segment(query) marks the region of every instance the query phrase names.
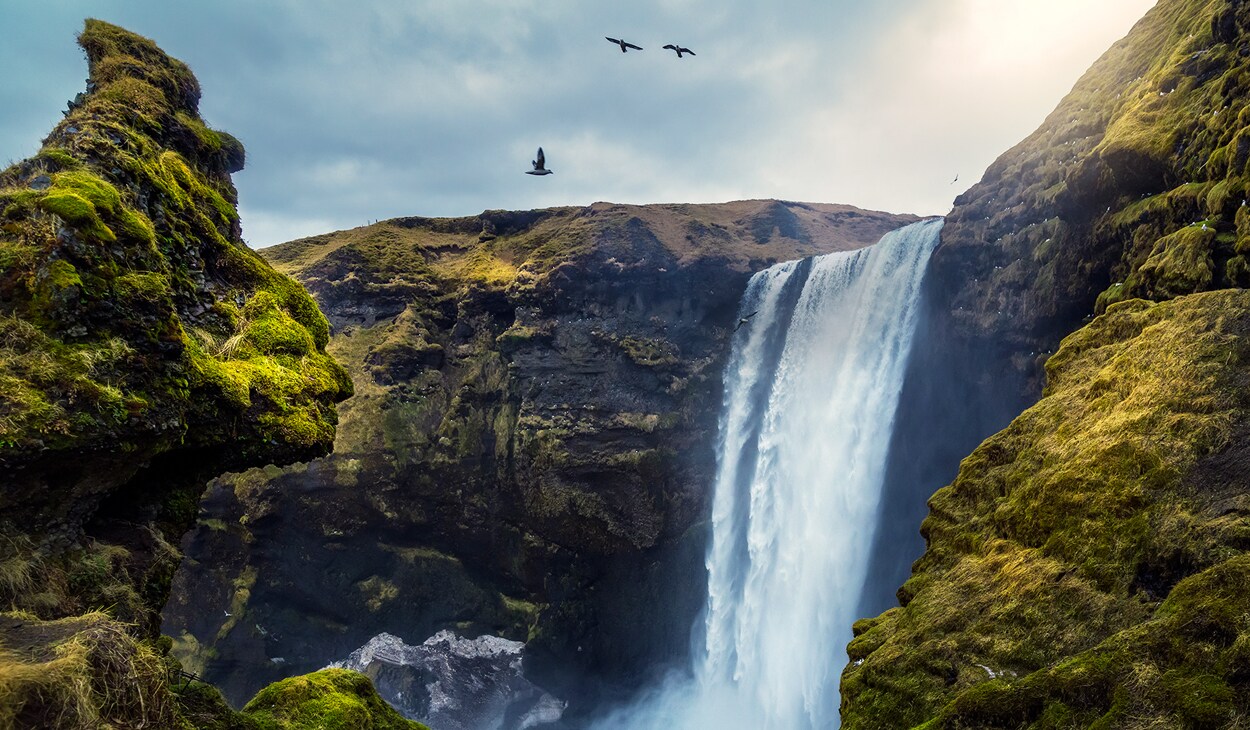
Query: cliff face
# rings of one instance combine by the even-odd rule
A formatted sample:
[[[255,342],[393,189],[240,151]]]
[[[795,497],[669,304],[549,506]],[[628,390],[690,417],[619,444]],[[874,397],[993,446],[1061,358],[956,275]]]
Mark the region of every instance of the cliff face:
[[[1116,301],[1139,297],[1154,299],[1247,284],[1250,213],[1244,209],[1250,150],[1250,112],[1243,103],[1250,84],[1245,29],[1247,10],[1238,3],[1163,1],[1092,67],[1035,133],[998,159],[975,187],[957,199],[932,266],[942,301],[953,311],[952,331],[962,337],[991,339],[1017,355],[1015,366],[1031,378],[1040,372],[1038,355],[1048,354],[1082,319]]]
[[[1164,0],[1090,70],[1038,132],[999,159],[953,210],[931,268],[931,322],[950,360],[965,365],[972,381],[1026,399],[1040,387],[1038,363],[1045,359],[1045,389],[1039,402],[965,458],[953,483],[934,494],[922,529],[928,547],[898,595],[902,605],[857,625],[843,682],[843,725],[854,728],[1127,726],[1234,727],[1250,714],[1246,580],[1250,510],[1243,447],[1248,420],[1246,254],[1250,248],[1247,173],[1250,83],[1250,8],[1239,2]]]
[[[198,115],[199,86],[188,68],[147,39],[90,19],[79,38],[90,68],[87,90],[76,98],[36,156],[0,171],[0,605],[8,610],[0,627],[0,670],[5,676],[0,725],[94,727],[102,723],[174,727],[182,721],[156,631],[179,553],[174,547],[195,518],[198,498],[209,478],[228,469],[311,458],[329,451],[335,433],[335,403],[350,395],[350,379],[325,352],[330,326],[303,288],[275,270],[242,243],[231,174],[243,166],[244,148],[229,135],[209,129]]]
[[[913,219],[837,206],[752,201],[722,205],[622,206],[607,204],[446,220],[402,219],[277,246],[264,255],[311,290],[334,327],[328,350],[351,370],[357,394],[343,404],[334,454],[297,467],[253,471],[220,478],[209,492],[206,515],[186,546],[190,560],[179,575],[165,624],[188,658],[225,683],[228,696],[244,697],[265,681],[343,657],[385,630],[416,644],[443,627],[528,639],[536,667],[545,655],[594,675],[628,675],[663,659],[684,656],[689,625],[702,600],[702,517],[712,481],[721,371],[740,295],[751,272],[781,260],[866,245]],[[244,621],[198,610],[205,595]]]

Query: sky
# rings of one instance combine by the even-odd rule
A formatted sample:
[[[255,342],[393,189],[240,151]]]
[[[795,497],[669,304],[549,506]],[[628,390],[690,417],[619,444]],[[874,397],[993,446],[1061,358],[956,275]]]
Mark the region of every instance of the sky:
[[[200,112],[211,126],[235,134],[247,148],[247,168],[235,175],[245,238],[254,248],[397,216],[461,216],[492,209],[523,209],[595,203],[709,202],[761,198],[848,204],[900,213],[942,214],[997,156],[1035,130],[1082,73],[1154,4],[1153,0],[629,0],[0,0],[0,165],[30,156],[84,82],[87,64],[74,39],[85,17],[98,17],[149,37],[192,68],[204,89]],[[553,176],[523,175],[541,144]],[[646,49],[623,54],[603,37],[626,39]],[[680,59],[660,47],[672,42],[698,54]]]

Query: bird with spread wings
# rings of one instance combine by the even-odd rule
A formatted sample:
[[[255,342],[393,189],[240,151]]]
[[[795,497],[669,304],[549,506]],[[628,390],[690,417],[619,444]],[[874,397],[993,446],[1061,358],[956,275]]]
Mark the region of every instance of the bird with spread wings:
[[[626,42],[626,41],[609,37],[604,37],[609,41],[615,44],[619,45],[621,51],[624,53],[628,51],[628,49],[643,50],[643,48],[639,46]]]

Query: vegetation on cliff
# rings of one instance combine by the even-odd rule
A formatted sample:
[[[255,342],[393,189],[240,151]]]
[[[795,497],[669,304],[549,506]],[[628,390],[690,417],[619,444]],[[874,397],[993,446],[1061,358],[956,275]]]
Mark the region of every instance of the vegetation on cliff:
[[[76,99],[37,155],[0,173],[0,464],[17,482],[0,497],[7,514],[55,524],[105,490],[127,482],[145,462],[167,451],[215,450],[236,465],[309,457],[327,451],[333,439],[334,403],[351,392],[345,372],[324,353],[330,328],[311,298],[296,283],[278,273],[242,243],[230,173],[242,168],[244,152],[236,139],[206,127],[197,114],[199,86],[185,65],[164,55],[151,41],[93,19],[79,37],[91,67],[87,93]],[[80,473],[103,460],[101,454],[123,454],[90,480]],[[31,500],[27,488],[48,493]]]
[[[1225,0],[1162,0],[1126,38],[1105,54],[1036,133],[994,163],[980,184],[958,200],[934,261],[934,274],[961,337],[1004,343],[1023,371],[1044,359],[1047,385],[1039,402],[965,458],[956,481],[933,496],[923,532],[929,546],[898,595],[903,606],[858,623],[843,684],[843,725],[849,728],[1245,727],[1250,722],[1246,580],[1250,546],[1250,508],[1244,440],[1250,417],[1248,366],[1250,323],[1245,237],[1249,228],[1245,98],[1250,97],[1250,7]]]

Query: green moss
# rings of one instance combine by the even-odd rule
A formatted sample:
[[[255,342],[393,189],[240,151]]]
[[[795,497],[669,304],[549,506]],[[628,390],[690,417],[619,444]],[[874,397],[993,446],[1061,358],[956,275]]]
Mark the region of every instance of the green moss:
[[[68,190],[54,190],[40,201],[40,206],[46,211],[62,218],[68,223],[81,229],[89,236],[108,242],[115,241],[117,236],[105,225],[92,202],[76,192]]]
[[[522,325],[514,323],[496,338],[496,343],[502,352],[512,352],[522,346],[550,336],[550,333],[536,327]]]
[[[1156,299],[1164,299],[1188,293],[1208,290],[1215,279],[1215,269],[1211,254],[1212,244],[1216,236],[1216,230],[1204,222],[1159,239],[1147,260],[1139,267],[1133,278],[1133,287]]]
[[[50,310],[69,297],[73,297],[80,293],[83,286],[83,281],[76,268],[66,260],[56,260],[49,263],[45,273],[41,276],[35,295],[37,303],[42,311]]]
[[[251,596],[251,591],[255,585],[257,578],[257,570],[252,566],[247,566],[234,580],[232,585],[233,591],[227,618],[218,629],[217,638],[219,642],[227,636],[239,622],[245,618]]]
[[[371,612],[377,612],[399,595],[399,589],[395,584],[379,576],[372,576],[356,584],[365,600],[365,604]]]
[[[68,150],[58,147],[45,147],[36,154],[36,159],[47,162],[56,167],[63,169],[78,169],[82,167],[83,163],[72,155]]]
[[[78,139],[93,141],[92,165],[85,165],[76,146],[57,146],[55,134],[39,160],[55,167],[50,188],[44,193],[24,187],[0,188],[0,197],[17,240],[0,240],[0,259],[13,265],[0,280],[2,298],[23,306],[17,313],[56,334],[41,337],[31,333],[0,343],[0,362],[7,364],[0,392],[12,401],[0,410],[0,439],[15,444],[59,434],[63,442],[109,436],[119,423],[116,413],[138,403],[144,412],[172,412],[175,419],[191,425],[189,442],[202,445],[238,438],[251,439],[239,452],[248,458],[286,459],[330,446],[335,418],[330,403],[351,392],[347,374],[323,353],[330,327],[302,287],[273,270],[238,240],[233,188],[221,169],[242,152],[235,139],[208,129],[194,112],[199,88],[183,65],[165,56],[148,40],[91,20],[81,39],[89,54],[95,88],[67,119],[80,128]],[[114,244],[58,250],[53,225],[41,223],[36,210],[57,215],[86,239]],[[93,358],[101,344],[121,339],[153,372]],[[201,307],[205,283],[224,297],[210,303],[213,317],[184,332],[182,307]],[[170,343],[181,343],[176,373],[159,366],[163,355],[138,354],[154,348],[176,354]],[[111,308],[105,326],[78,327],[75,320],[100,307]],[[64,331],[88,342],[67,350],[58,340]],[[159,226],[140,206],[160,206]],[[87,415],[70,404],[95,405]],[[120,175],[125,187],[110,182]]]
[[[253,718],[233,710],[218,690],[212,686],[201,682],[183,678],[172,683],[171,687],[181,719],[197,730],[261,730],[261,725]]]
[[[141,117],[149,124],[153,124],[169,106],[169,100],[161,90],[144,80],[131,77],[119,77],[100,91],[100,98],[125,106]]]
[[[139,79],[159,89],[171,103],[194,112],[198,104],[200,89],[198,82],[185,64],[169,57],[152,41],[114,25],[94,19],[88,19],[78,41],[87,54],[92,79],[101,88],[125,79]]]
[[[267,730],[300,730],[304,728],[321,728],[325,730],[428,730],[423,724],[404,719],[378,696],[369,679],[360,673],[339,669],[329,669],[314,673],[282,680],[263,689],[241,711],[257,722],[258,726]]]
[[[242,313],[247,323],[243,330],[243,342],[248,348],[243,352],[253,355],[259,354],[305,356],[314,350],[312,335],[281,308],[277,296],[263,290],[249,300]]]
[[[6,626],[0,661],[0,726],[62,727],[258,728],[257,722],[230,711],[211,688],[183,682],[174,703],[166,681],[176,660],[156,656],[139,637],[154,638],[179,552],[169,544],[195,517],[198,494],[215,458],[219,469],[291,461],[325,453],[334,441],[335,403],[351,392],[347,374],[325,353],[329,324],[304,289],[266,264],[242,242],[230,174],[241,167],[245,152],[235,138],[208,128],[198,116],[199,85],[185,65],[165,55],[152,41],[91,19],[80,36],[92,78],[36,156],[0,172],[0,458],[6,467],[0,507],[10,525],[0,537],[0,603],[23,610],[23,623]],[[129,638],[97,657],[97,644],[87,644],[97,622],[69,629],[69,640],[40,647],[16,646],[13,638],[36,617],[53,618],[99,608],[122,622],[103,625]],[[243,571],[230,604],[236,616],[245,616],[256,571]],[[128,520],[124,546],[89,537],[120,518]],[[137,469],[162,462],[187,473],[134,482]],[[29,714],[21,705],[49,707],[46,714]],[[92,513],[107,504],[108,516]]]
[[[617,343],[623,352],[635,363],[645,367],[660,368],[672,366],[680,362],[679,351],[675,345],[663,339],[627,336],[619,339]]]

